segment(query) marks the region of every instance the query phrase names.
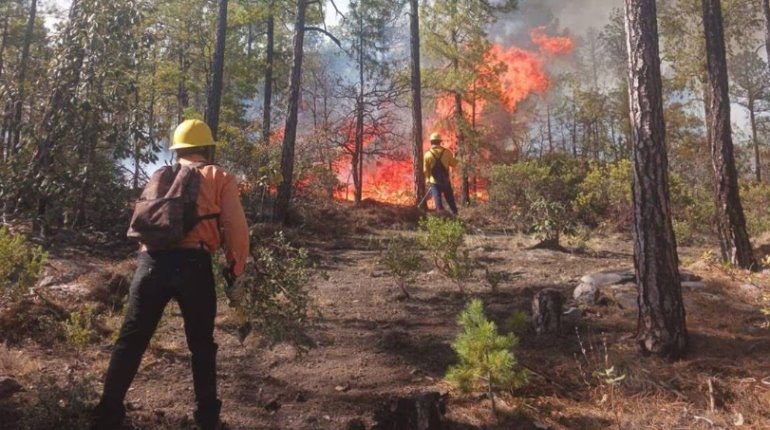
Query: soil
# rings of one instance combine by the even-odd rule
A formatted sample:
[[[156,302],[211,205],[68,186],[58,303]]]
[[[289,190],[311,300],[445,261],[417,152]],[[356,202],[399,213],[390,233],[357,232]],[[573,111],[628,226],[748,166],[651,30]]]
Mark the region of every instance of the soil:
[[[532,248],[536,240],[499,231],[474,229],[466,240],[474,255],[493,270],[509,274],[494,293],[486,284],[481,270],[465,286],[465,295],[427,264],[406,299],[378,263],[382,242],[395,234],[414,234],[409,230],[390,230],[371,224],[363,234],[354,232],[332,239],[297,233],[319,264],[309,286],[320,315],[310,333],[318,345],[302,356],[286,344],[270,348],[253,335],[242,346],[237,340],[233,311],[221,302],[217,316],[218,372],[224,419],[232,429],[346,429],[359,421],[370,427],[375,411],[393,397],[438,390],[447,397],[447,429],[503,429],[704,428],[721,427],[770,428],[770,338],[757,302],[740,295],[734,286],[743,273],[729,272],[701,258],[707,248],[680,248],[680,259],[706,282],[702,288],[684,289],[691,346],[688,356],[674,363],[640,355],[633,338],[637,310],[608,295],[600,304],[574,311],[563,319],[562,334],[537,336],[529,328],[520,332],[516,359],[531,372],[528,386],[496,397],[499,417],[492,416],[489,399],[482,395],[459,393],[442,379],[456,359],[450,345],[458,331],[456,317],[470,298],[482,298],[488,315],[502,328],[513,311],[530,312],[532,295],[544,288],[558,289],[568,300],[583,274],[632,266],[631,240],[622,236],[602,236],[583,243],[564,241],[568,252]],[[180,310],[172,303],[148,350],[127,399],[130,408],[124,429],[192,428],[193,391]],[[33,398],[40,375],[50,375],[63,382],[69,374],[92,382],[97,391],[111,352],[111,336],[103,335],[81,351],[59,340],[46,343],[23,335],[0,350],[0,375],[11,373],[27,390],[0,407],[2,428],[16,429],[19,412]],[[91,290],[113,278],[100,272],[129,273],[132,260],[124,248],[107,255],[60,253],[51,257],[46,297],[70,310],[97,302]],[[615,385],[605,384],[595,373],[609,369],[625,377]],[[120,313],[101,319],[108,333],[120,323]]]

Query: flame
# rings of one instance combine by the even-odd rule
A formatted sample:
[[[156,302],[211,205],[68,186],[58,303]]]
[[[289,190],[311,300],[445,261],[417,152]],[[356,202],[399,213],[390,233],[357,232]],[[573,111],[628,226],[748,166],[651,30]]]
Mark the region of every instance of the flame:
[[[545,34],[545,27],[543,26],[532,29],[530,33],[530,37],[533,42],[540,47],[542,53],[543,52],[552,55],[564,55],[572,53],[574,49],[574,42],[570,37],[558,36],[552,37]]]
[[[545,27],[536,27],[529,33],[532,41],[540,51],[532,51],[514,47],[506,48],[495,43],[491,46],[485,57],[485,62],[476,79],[466,90],[466,94],[474,95],[482,89],[499,95],[501,105],[510,113],[515,112],[519,104],[533,94],[544,94],[551,84],[544,63],[553,56],[570,54],[574,49],[574,41],[566,36],[547,36]],[[410,204],[414,203],[413,186],[414,182],[410,149],[400,157],[389,159],[371,157],[365,158],[362,198],[396,204]],[[444,146],[456,151],[457,145],[453,118],[455,113],[455,100],[453,94],[443,94],[437,98],[434,116],[426,121],[424,151],[430,147],[427,137],[434,131],[443,134]],[[337,179],[342,185],[335,193],[335,198],[353,200],[354,192],[349,151],[334,163]],[[474,103],[469,103],[466,96],[462,103],[463,116],[469,121],[473,120],[477,124],[483,121],[483,113],[489,102],[479,97]],[[488,162],[489,152],[482,149],[475,164],[478,172],[476,197],[481,200],[487,200],[487,181],[483,174],[484,165]],[[346,146],[353,148],[354,123],[350,122],[345,130],[349,131]],[[378,132],[366,129],[364,147],[371,145]],[[455,195],[460,193],[459,183],[455,183]],[[459,180],[459,174],[453,173],[455,180]],[[495,76],[498,70],[503,70],[499,77]]]

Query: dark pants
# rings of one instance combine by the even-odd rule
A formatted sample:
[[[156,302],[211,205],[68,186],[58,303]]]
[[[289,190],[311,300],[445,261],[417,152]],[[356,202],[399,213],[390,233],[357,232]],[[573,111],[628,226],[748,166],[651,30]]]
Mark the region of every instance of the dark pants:
[[[195,419],[202,428],[214,428],[219,418],[221,403],[217,398],[215,360],[217,348],[213,335],[216,310],[216,294],[210,254],[204,251],[180,249],[176,250],[146,252],[139,255],[137,269],[131,286],[125,319],[113,351],[106,377],[102,399],[96,410],[97,422],[107,423],[96,427],[107,428],[119,425],[125,415],[123,403],[127,392],[137,372],[143,355],[170,299],[175,298],[181,309],[188,346],[192,354],[192,367],[196,404]],[[162,385],[162,380],[153,382]]]
[[[433,196],[434,201],[436,210],[443,210],[444,208],[442,200],[442,195],[444,196],[452,214],[457,215],[458,213],[453,191],[451,183],[444,184],[432,184],[430,189]]]

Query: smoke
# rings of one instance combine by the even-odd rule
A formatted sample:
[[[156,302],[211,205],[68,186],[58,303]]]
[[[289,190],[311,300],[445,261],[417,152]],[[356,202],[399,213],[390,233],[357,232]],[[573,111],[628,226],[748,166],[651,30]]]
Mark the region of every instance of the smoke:
[[[623,0],[520,0],[519,7],[515,11],[500,17],[490,30],[490,35],[494,42],[506,45],[512,45],[524,46],[530,42],[530,32],[533,28],[544,26],[551,32],[579,36],[584,35],[590,28],[601,29],[608,21],[612,9],[623,7]]]

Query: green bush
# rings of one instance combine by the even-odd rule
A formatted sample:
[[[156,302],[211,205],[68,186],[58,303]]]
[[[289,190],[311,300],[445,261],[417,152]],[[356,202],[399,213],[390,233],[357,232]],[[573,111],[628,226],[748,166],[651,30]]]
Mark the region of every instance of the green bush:
[[[606,222],[611,222],[617,227],[630,228],[633,218],[632,177],[631,163],[629,160],[622,160],[618,162],[604,165],[594,164],[578,187],[578,193],[574,203],[574,208],[582,222],[590,226],[594,227]]]
[[[310,322],[312,302],[307,289],[309,260],[307,250],[293,248],[280,231],[270,240],[266,240],[252,249],[253,264],[248,264],[245,271],[236,281],[235,292],[230,295],[242,308],[249,324],[262,334],[273,344],[288,342],[294,345],[301,353],[316,345],[306,332]]]
[[[455,283],[462,292],[462,283],[469,278],[476,266],[476,262],[469,256],[469,250],[464,246],[465,227],[460,220],[440,217],[427,217],[420,220],[419,225],[420,229],[418,239],[420,245],[427,249],[437,269],[444,275]]]
[[[746,218],[749,234],[753,237],[761,236],[763,233],[770,232],[770,184],[762,183],[751,183],[741,188],[741,198]]]
[[[68,380],[64,386],[60,386],[53,377],[48,376],[42,377],[34,389],[35,397],[30,405],[24,408],[21,419],[21,428],[27,430],[57,430],[61,429],[84,430],[90,428],[91,414],[91,404],[96,400],[98,395],[94,388],[92,378],[78,378],[74,373],[68,373]]]
[[[382,256],[381,261],[405,296],[409,298],[408,288],[414,282],[416,275],[423,263],[423,260],[420,254],[415,248],[414,244],[402,236],[397,236],[389,241],[388,246]]]
[[[500,389],[507,390],[513,389],[525,384],[527,380],[527,372],[517,368],[517,362],[513,352],[519,342],[514,334],[500,335],[494,322],[489,321],[484,314],[482,301],[474,298],[461,313],[458,320],[461,330],[451,347],[457,354],[460,363],[450,368],[446,376],[447,380],[464,392],[470,392],[478,390],[484,390],[492,401],[492,406],[494,411],[494,393]]]
[[[67,344],[79,350],[83,349],[90,344],[94,337],[94,332],[92,328],[93,321],[95,316],[93,307],[88,305],[81,309],[71,313],[69,319],[62,322],[62,327]]]
[[[43,271],[47,258],[47,254],[41,247],[30,245],[22,235],[12,233],[6,227],[0,227],[0,297],[4,303],[16,302],[31,288],[35,285]]]

